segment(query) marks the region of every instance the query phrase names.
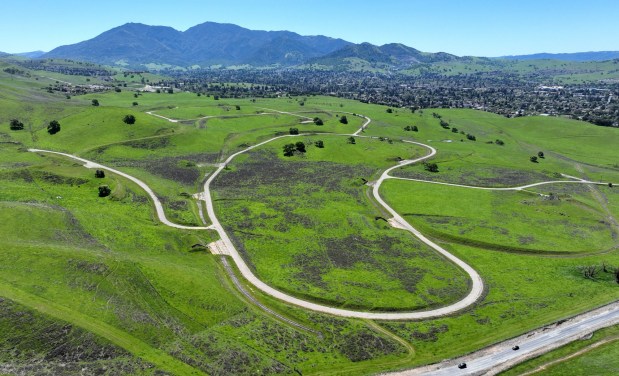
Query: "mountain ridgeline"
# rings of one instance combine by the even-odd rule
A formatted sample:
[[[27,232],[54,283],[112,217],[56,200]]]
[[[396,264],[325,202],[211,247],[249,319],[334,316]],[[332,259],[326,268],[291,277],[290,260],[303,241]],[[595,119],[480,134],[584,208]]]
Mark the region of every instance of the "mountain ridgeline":
[[[75,44],[58,47],[42,56],[44,58],[64,58],[109,65],[139,68],[143,67],[152,68],[170,66],[186,67],[195,66],[206,67],[216,65],[233,66],[237,65],[264,66],[289,66],[307,64],[315,64],[346,68],[355,60],[381,66],[402,67],[416,64],[459,59],[456,56],[444,53],[425,53],[404,45],[395,43],[378,46],[367,43],[355,44],[344,40],[321,36],[304,36],[288,31],[264,31],[250,30],[236,25],[206,22],[182,32],[166,26],[152,26],[136,23],[129,23],[109,30],[92,39]]]
[[[596,52],[588,52],[566,53],[541,53],[526,55],[521,55],[503,56],[502,59],[515,60],[538,60],[545,59],[565,61],[583,62],[596,61],[606,61],[615,59],[619,59],[619,51],[600,51]]]
[[[310,59],[326,55],[352,43],[346,41],[322,36],[303,36],[289,31],[256,31],[243,28],[235,25],[206,22],[182,32],[166,26],[151,26],[135,23],[126,24],[107,31],[92,39],[75,44],[56,48],[43,56],[45,58],[67,58],[104,64],[136,67],[149,64],[179,66],[241,65],[246,64],[256,66],[275,65],[295,65]]]
[[[356,44],[343,40],[320,35],[316,36],[304,36],[288,31],[267,31],[251,30],[236,25],[205,22],[182,32],[167,26],[151,26],[138,23],[129,23],[109,30],[91,39],[75,44],[58,47],[44,54],[40,51],[18,54],[27,58],[62,58],[133,69],[144,69],[153,70],[180,67],[184,68],[220,66],[229,67],[239,66],[270,67],[312,66],[338,70],[409,69],[419,66],[454,64],[470,64],[496,67],[514,60],[523,61],[545,59],[576,62],[609,60],[619,58],[619,52],[610,51],[567,54],[542,54],[488,58],[460,57],[443,52],[433,53],[422,52],[402,44],[394,43],[378,46],[367,43]]]

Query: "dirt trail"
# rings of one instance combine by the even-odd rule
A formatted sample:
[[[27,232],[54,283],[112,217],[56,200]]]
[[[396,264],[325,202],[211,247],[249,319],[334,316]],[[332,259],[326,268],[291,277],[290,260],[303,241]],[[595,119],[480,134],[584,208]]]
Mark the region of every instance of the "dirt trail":
[[[427,155],[416,159],[402,161],[397,165],[386,170],[376,182],[372,190],[375,200],[396,219],[399,225],[398,227],[410,232],[426,244],[463,269],[470,277],[472,281],[470,293],[461,300],[453,304],[433,310],[408,312],[371,312],[357,311],[331,307],[300,299],[286,294],[268,285],[256,277],[236,248],[218,220],[214,210],[210,188],[212,182],[226,166],[239,155],[281,138],[307,136],[308,133],[296,135],[285,135],[272,138],[247,148],[228,157],[214,173],[210,175],[204,186],[204,197],[207,207],[207,213],[211,220],[212,226],[219,234],[221,239],[225,244],[243,277],[263,292],[282,301],[310,310],[345,317],[384,320],[405,320],[429,318],[451,314],[467,307],[476,302],[482,295],[484,287],[481,277],[473,268],[424,236],[407,222],[381,198],[378,192],[383,181],[390,178],[389,171],[399,167],[420,162],[435,155],[437,150],[428,145],[411,141],[407,142],[422,146],[430,151]],[[343,134],[338,136],[359,136],[371,120],[365,116],[367,120],[354,134]]]
[[[297,137],[310,135],[305,134],[277,136],[249,147],[230,156],[209,177],[204,184],[204,192],[199,196],[206,204],[206,210],[212,224],[207,227],[198,227],[178,225],[169,221],[166,217],[161,203],[153,191],[143,182],[129,175],[108,167],[69,154],[30,148],[29,151],[59,154],[83,162],[86,168],[101,168],[132,180],[147,192],[155,205],[158,216],[161,222],[171,227],[196,230],[212,229],[217,231],[221,239],[244,278],[264,293],[291,304],[315,311],[338,316],[382,320],[403,320],[424,319],[451,314],[463,309],[475,303],[482,295],[484,287],[481,276],[469,265],[426,237],[411,225],[383,200],[379,193],[380,186],[385,179],[403,179],[390,176],[390,172],[397,168],[408,165],[418,163],[434,156],[438,152],[432,147],[422,143],[411,141],[403,141],[421,146],[429,150],[427,155],[415,159],[401,161],[396,165],[386,169],[372,187],[372,193],[377,203],[392,216],[389,220],[395,227],[409,232],[462,269],[468,274],[472,282],[468,295],[461,300],[450,305],[427,311],[401,312],[368,312],[343,309],[331,307],[300,299],[286,294],[266,284],[255,276],[232,242],[220,223],[214,211],[210,189],[210,184],[226,166],[239,155],[279,139],[287,137]],[[555,183],[578,183],[599,184],[595,182],[591,182],[580,179],[576,181],[561,181],[536,183],[508,189],[522,189],[544,184]],[[353,134],[341,134],[337,136],[348,136],[367,137],[359,135],[372,120],[362,115],[358,115],[368,120]],[[489,189],[482,187],[475,187],[461,186],[466,188]],[[455,184],[441,183],[448,185]]]
[[[202,230],[211,229],[211,227],[191,226],[179,225],[168,220],[165,214],[162,203],[151,188],[146,184],[140,180],[132,176],[117,170],[70,154],[39,149],[28,149],[28,151],[38,153],[46,153],[59,155],[73,159],[78,161],[84,163],[84,167],[91,169],[100,169],[108,171],[128,179],[140,186],[150,197],[155,207],[158,218],[164,224],[168,226],[180,229],[197,230]]]
[[[579,356],[584,354],[596,348],[609,343],[619,340],[619,337],[611,337],[613,338],[608,338],[592,344],[574,353],[564,357],[555,360],[544,364],[531,371],[522,374],[519,376],[526,376],[534,374],[542,371],[547,369],[547,368],[565,361]]]

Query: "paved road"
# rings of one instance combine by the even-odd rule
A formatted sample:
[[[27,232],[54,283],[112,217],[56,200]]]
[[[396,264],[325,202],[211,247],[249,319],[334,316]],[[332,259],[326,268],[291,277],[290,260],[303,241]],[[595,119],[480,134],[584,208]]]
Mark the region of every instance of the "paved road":
[[[412,376],[416,375],[439,376],[466,375],[492,375],[509,368],[525,360],[538,356],[602,328],[619,324],[619,303],[615,303],[594,311],[580,315],[566,322],[547,329],[539,330],[479,351],[463,357],[447,361],[434,365],[404,371],[384,374],[390,376]],[[459,369],[457,365],[463,362],[468,366],[464,369]],[[511,349],[515,344],[521,348],[515,351]]]
[[[211,227],[187,226],[174,223],[168,220],[166,216],[162,205],[159,199],[148,185],[136,178],[132,176],[117,170],[70,154],[40,149],[28,149],[28,151],[38,153],[46,153],[59,155],[73,159],[83,163],[86,168],[95,169],[102,169],[124,177],[132,181],[144,189],[151,198],[155,206],[157,215],[160,221],[164,224],[168,226],[180,229],[199,230],[211,229]]]

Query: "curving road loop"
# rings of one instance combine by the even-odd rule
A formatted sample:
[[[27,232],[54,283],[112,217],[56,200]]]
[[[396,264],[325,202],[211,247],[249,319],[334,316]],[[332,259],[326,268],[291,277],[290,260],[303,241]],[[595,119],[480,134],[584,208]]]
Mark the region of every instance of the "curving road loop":
[[[27,149],[31,152],[56,154],[82,162],[85,167],[103,169],[131,180],[145,190],[154,203],[159,220],[165,225],[179,229],[200,230],[212,229],[217,231],[221,239],[226,245],[231,256],[244,278],[263,292],[285,302],[310,310],[345,317],[381,320],[406,320],[423,319],[452,314],[469,306],[477,301],[482,295],[484,287],[481,277],[473,268],[426,237],[413,227],[382,199],[379,192],[382,182],[387,179],[398,179],[475,189],[496,190],[521,190],[545,184],[562,183],[606,184],[563,175],[574,181],[553,181],[537,183],[515,187],[497,188],[479,187],[395,177],[388,175],[393,169],[423,161],[435,155],[437,151],[429,145],[412,141],[403,141],[421,146],[429,150],[428,154],[419,158],[402,161],[384,171],[374,185],[372,192],[376,200],[393,216],[392,221],[396,222],[398,227],[408,231],[449,260],[464,270],[471,279],[471,290],[465,298],[451,305],[432,310],[409,312],[366,312],[342,309],[321,305],[294,297],[275,289],[258,279],[249,268],[222,227],[214,211],[210,189],[210,185],[223,169],[237,156],[278,139],[289,137],[306,136],[310,134],[299,134],[274,137],[238,152],[227,158],[207,180],[204,185],[204,191],[201,197],[206,203],[207,213],[213,225],[206,227],[183,226],[173,223],[166,218],[162,205],[155,193],[142,181],[132,176],[114,169],[70,154],[40,149]],[[493,373],[499,369],[498,364],[513,364],[577,338],[583,334],[619,322],[619,302],[592,313],[579,316],[575,322],[546,331],[539,335],[526,334],[516,339],[521,349],[518,353],[504,346],[510,346],[514,340],[495,345],[496,349],[490,354],[483,350],[463,358],[450,360],[437,364],[399,372],[389,375],[447,375]],[[367,121],[354,133],[339,136],[359,136],[372,120],[368,117],[356,114]],[[466,359],[468,363],[466,369],[458,369],[455,364]],[[178,121],[148,112],[148,114],[174,122]]]
[[[159,199],[151,188],[146,184],[140,180],[130,175],[106,166],[69,154],[60,152],[38,149],[28,149],[29,152],[42,153],[47,153],[59,155],[84,163],[84,167],[91,169],[102,169],[124,177],[132,181],[141,187],[151,198],[155,206],[157,215],[160,221],[164,224],[173,228],[195,230],[201,230],[212,229],[211,225],[207,227],[189,226],[179,225],[168,220],[166,216],[162,205]]]
[[[419,162],[436,155],[436,150],[430,146],[418,142],[406,141],[430,149],[430,153],[425,156],[412,160],[403,161],[385,171],[374,185],[373,193],[377,201],[389,211],[401,227],[407,230],[452,262],[461,267],[470,277],[472,281],[470,292],[465,298],[451,305],[432,310],[408,312],[369,312],[350,310],[331,307],[300,299],[282,292],[268,285],[255,276],[235,247],[219,221],[214,210],[210,188],[211,184],[228,163],[239,155],[277,139],[288,137],[306,136],[306,134],[288,135],[275,137],[238,152],[227,158],[220,166],[207,180],[204,185],[204,196],[208,215],[212,223],[212,228],[218,232],[222,241],[224,242],[243,277],[263,292],[282,301],[307,309],[319,312],[345,317],[382,320],[403,320],[422,319],[451,314],[467,307],[476,302],[482,295],[484,287],[481,277],[473,268],[424,236],[407,222],[381,198],[378,192],[381,184],[385,179],[392,178],[387,174],[392,170],[402,166]],[[353,134],[347,134],[342,136],[357,136],[370,122],[370,118],[364,117],[366,121],[358,131]]]
[[[397,227],[408,231],[444,257],[457,265],[467,273],[471,280],[471,289],[467,296],[453,304],[435,309],[423,311],[405,312],[369,312],[350,310],[331,307],[300,299],[282,292],[268,285],[255,276],[235,247],[215,214],[210,188],[211,184],[226,166],[239,155],[278,139],[289,137],[296,137],[310,135],[306,134],[277,136],[230,155],[205,182],[202,197],[206,204],[207,213],[213,225],[206,227],[199,227],[178,225],[167,219],[160,201],[155,194],[145,183],[134,177],[119,171],[88,160],[65,153],[36,149],[28,149],[32,152],[50,153],[65,156],[81,162],[88,168],[100,168],[122,176],[136,183],[148,193],[155,205],[158,217],[161,222],[171,227],[182,229],[200,230],[209,229],[216,230],[244,278],[264,293],[288,303],[310,310],[345,317],[382,320],[407,320],[424,319],[451,314],[461,310],[475,303],[482,295],[484,288],[481,276],[469,265],[426,237],[411,225],[382,199],[379,192],[381,184],[387,179],[403,179],[390,176],[389,173],[396,168],[420,162],[434,156],[438,152],[432,147],[422,143],[403,140],[405,142],[421,146],[429,150],[428,155],[410,160],[405,160],[385,170],[375,183],[372,192],[376,200],[393,216],[392,221],[397,223]],[[551,182],[537,183],[519,187],[509,188],[494,188],[499,190],[503,189],[520,190],[525,188],[544,184],[557,183],[567,183],[571,181],[557,181]],[[357,115],[367,120],[354,134],[343,134],[338,136],[358,136],[368,125],[372,121],[369,117]],[[597,182],[591,182],[580,179],[574,178],[578,180],[570,183],[605,184]],[[471,187],[463,186],[461,187],[484,189],[480,187]],[[454,184],[442,183],[448,185]]]
[[[148,193],[154,203],[159,220],[166,225],[176,228],[201,230],[208,229],[216,230],[242,275],[248,281],[263,292],[282,301],[310,310],[345,317],[382,320],[403,320],[422,319],[451,314],[467,307],[474,303],[481,297],[484,287],[480,275],[470,266],[424,236],[407,222],[381,198],[378,192],[381,184],[386,179],[392,178],[387,174],[392,170],[402,166],[419,162],[436,155],[436,150],[428,145],[411,141],[404,141],[425,147],[431,152],[427,155],[413,160],[405,160],[385,171],[374,185],[373,192],[376,199],[388,212],[392,214],[399,227],[410,232],[449,260],[462,268],[470,277],[472,281],[470,292],[465,298],[451,305],[432,310],[408,312],[369,312],[350,310],[331,307],[300,299],[282,292],[268,285],[255,276],[232,242],[215,214],[210,188],[211,183],[226,167],[237,156],[281,138],[305,136],[310,134],[277,136],[230,155],[205,182],[202,197],[206,204],[207,213],[211,221],[211,226],[205,227],[198,227],[178,225],[168,220],[165,215],[162,204],[150,187],[140,180],[132,176],[109,167],[66,153],[37,149],[28,149],[32,152],[50,153],[64,156],[82,162],[86,168],[100,168],[122,176],[136,183]],[[367,120],[354,134],[342,134],[338,136],[358,136],[367,126],[372,121],[369,117],[357,115]]]

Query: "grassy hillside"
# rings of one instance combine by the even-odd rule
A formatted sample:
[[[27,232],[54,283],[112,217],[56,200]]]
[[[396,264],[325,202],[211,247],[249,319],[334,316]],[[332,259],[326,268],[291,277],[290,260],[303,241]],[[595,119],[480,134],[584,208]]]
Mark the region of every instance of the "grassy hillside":
[[[438,172],[429,172],[420,164],[393,170],[392,176],[475,186],[508,187],[550,180],[570,180],[562,174],[619,184],[619,169],[612,146],[619,138],[617,130],[564,119],[542,117],[509,119],[473,110],[402,110],[327,97],[220,100],[188,93],[135,93],[129,88],[72,97],[48,92],[39,72],[17,75],[0,71],[0,298],[0,371],[6,372],[57,370],[57,362],[79,363],[92,370],[107,367],[108,372],[194,374],[365,374],[429,363],[464,353],[618,298],[619,288],[610,273],[600,272],[595,280],[585,279],[579,267],[593,265],[619,266],[616,241],[619,198],[615,187],[556,184],[531,188],[525,192],[476,190],[407,180],[386,181],[379,193],[412,224],[479,271],[487,287],[486,296],[473,307],[454,316],[416,322],[373,322],[340,318],[304,311],[262,295],[241,279],[248,292],[272,310],[316,332],[299,329],[258,308],[235,288],[219,257],[192,246],[217,240],[216,232],[173,229],[160,224],[147,195],[137,185],[112,173],[96,179],[94,172],[67,158],[27,152],[32,147],[69,152],[113,167],[142,179],[161,198],[167,217],[180,224],[201,225],[200,202],[190,196],[200,191],[205,177],[231,154],[296,128],[307,135],[273,141],[233,160],[214,182],[215,207],[219,218],[255,272],[268,283],[291,294],[337,306],[370,310],[408,310],[448,305],[468,293],[467,275],[404,232],[387,226],[385,213],[371,198],[369,185],[387,166],[428,153],[426,149],[400,140],[416,140],[436,147]],[[352,145],[343,134],[354,132],[364,121],[352,113],[370,116],[373,120]],[[283,146],[291,140],[305,142],[306,152],[284,157]],[[61,124],[60,132],[50,136],[46,126],[54,119]],[[15,117],[24,123],[24,130],[9,130],[9,121]],[[100,185],[111,187],[111,196],[97,197]],[[137,117],[134,126],[122,122],[127,113]],[[51,328],[48,337],[39,337],[45,327]],[[322,127],[313,123],[314,116],[324,120]],[[530,162],[541,150],[545,157]],[[346,114],[349,125],[338,122]]]

